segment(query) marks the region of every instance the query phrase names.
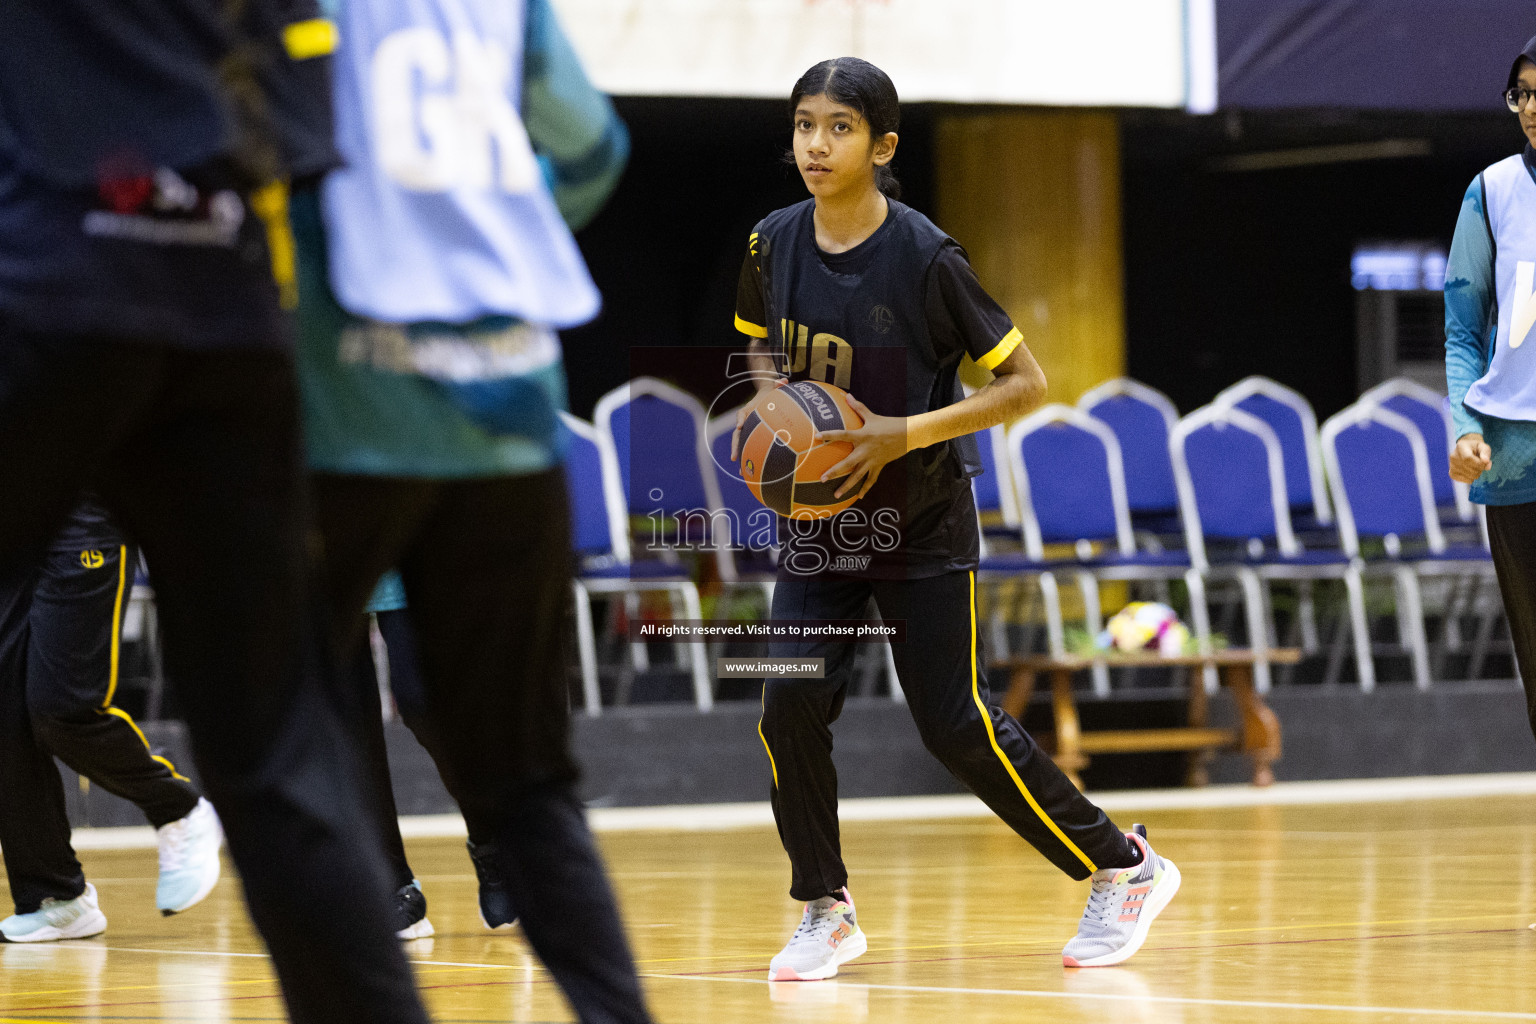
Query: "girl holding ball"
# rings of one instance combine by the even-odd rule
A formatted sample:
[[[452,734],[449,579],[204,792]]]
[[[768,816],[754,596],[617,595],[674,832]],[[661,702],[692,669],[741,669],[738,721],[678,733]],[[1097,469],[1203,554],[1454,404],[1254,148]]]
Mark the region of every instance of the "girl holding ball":
[[[1070,876],[1093,881],[1077,934],[1062,951],[1067,967],[1120,963],[1140,949],[1152,921],[1180,886],[1178,868],[1151,849],[1140,826],[1126,833],[1080,793],[1016,721],[992,702],[976,627],[975,582],[980,542],[969,479],[980,470],[973,434],[1031,412],[1044,398],[1045,377],[1004,310],[983,290],[961,247],[918,212],[902,204],[891,164],[897,150],[900,112],[895,86],[882,70],[854,57],[817,63],[796,82],[791,97],[793,159],[812,198],[764,217],[751,236],[738,290],[735,324],[791,381],[816,380],[843,388],[864,424],[853,430],[822,430],[821,439],[848,442],[853,450],[821,477],[861,500],[838,517],[790,522],[773,601],[774,620],[856,619],[874,599],[885,622],[905,621],[905,642],[893,645],[897,674],[926,747],[1024,839]],[[823,679],[772,678],[765,683],[760,731],[771,764],[773,812],[792,867],[791,896],[806,903],[801,924],[770,966],[770,981],[824,979],[866,950],[840,849],[831,725],[840,715],[855,651],[847,640],[803,639],[772,643],[770,656],[825,659]],[[965,354],[995,376],[987,386],[962,399],[956,371]],[[890,509],[896,544],[880,544],[867,525]],[[850,557],[796,558],[807,549]]]

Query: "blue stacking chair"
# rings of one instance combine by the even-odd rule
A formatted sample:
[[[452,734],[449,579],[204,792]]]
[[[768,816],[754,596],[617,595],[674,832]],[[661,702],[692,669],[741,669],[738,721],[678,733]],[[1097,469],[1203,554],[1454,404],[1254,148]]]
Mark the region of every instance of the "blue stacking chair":
[[[1419,580],[1427,576],[1476,576],[1493,579],[1493,565],[1488,551],[1480,544],[1449,544],[1442,530],[1429,454],[1420,425],[1381,404],[1362,401],[1327,420],[1320,438],[1330,474],[1343,549],[1352,556],[1361,557],[1360,537],[1380,538],[1384,555],[1364,561],[1367,571],[1390,575],[1397,585],[1399,629],[1411,647],[1416,684],[1427,689],[1431,678]]]
[[[1475,543],[1478,539],[1474,507],[1470,501],[1468,485],[1451,480],[1448,470],[1449,454],[1454,442],[1454,430],[1447,396],[1407,378],[1398,377],[1373,387],[1360,396],[1359,403],[1379,405],[1411,420],[1419,430],[1426,447],[1435,500],[1442,528],[1450,530],[1456,542]],[[1461,615],[1477,606],[1484,579],[1471,573],[1451,579],[1444,603],[1444,628],[1437,648],[1436,661],[1443,667],[1446,652],[1462,649]],[[1492,621],[1492,616],[1485,616],[1480,634],[1485,633]],[[1474,656],[1474,669],[1481,659]]]
[[[678,565],[655,559],[632,561],[628,525],[616,458],[596,428],[567,413],[560,414],[566,450],[565,472],[571,519],[572,545],[579,564],[573,586],[585,710],[592,717],[602,712],[591,604],[594,595],[637,595],[644,592],[664,591],[673,601],[674,614],[680,610],[684,619],[703,619],[697,587]],[[678,645],[687,652],[698,709],[709,710],[713,704],[713,689],[703,642]]]
[[[677,549],[706,548],[713,552],[722,579],[735,580],[729,532],[716,527],[714,512],[724,507],[709,447],[707,414],[701,402],[685,391],[652,377],[638,377],[602,396],[594,409],[593,423],[614,454],[627,515],[647,522],[648,545],[658,547],[664,560],[674,558]]]
[[[1007,450],[1007,428],[999,424],[976,433],[975,438],[981,461],[982,473],[972,479],[973,493],[978,513],[995,521],[983,523],[983,535],[995,540],[1008,539],[1016,542],[1019,535],[1020,520],[1016,494],[1012,482]]]
[[[1271,644],[1266,585],[1277,580],[1308,582],[1321,579],[1341,579],[1345,582],[1361,688],[1373,689],[1375,678],[1366,623],[1362,578],[1358,562],[1336,548],[1306,551],[1292,529],[1286,465],[1279,439],[1267,423],[1234,405],[1212,404],[1186,415],[1172,431],[1170,446],[1191,564],[1204,578],[1234,578],[1243,590],[1250,645],[1260,657],[1255,667],[1255,687],[1269,688],[1269,666],[1263,655]]]
[[[1138,551],[1134,543],[1119,442],[1107,424],[1073,407],[1057,404],[1044,407],[1014,425],[1008,433],[1009,459],[1020,512],[1022,555],[990,557],[982,566],[993,572],[1029,573],[1039,578],[1053,653],[1061,653],[1063,632],[1055,573],[1071,573],[1083,596],[1087,629],[1096,635],[1102,627],[1098,584],[1100,580],[1137,581],[1184,579],[1190,587],[1193,625],[1202,642],[1210,638],[1202,585],[1184,552]],[[1095,666],[1093,685],[1099,693],[1108,693],[1108,672],[1102,664]],[[1047,559],[1046,544],[1072,545],[1072,556]]]
[[[1212,403],[1233,405],[1269,424],[1281,444],[1292,527],[1314,547],[1339,545],[1325,481],[1315,413],[1307,399],[1296,391],[1264,376],[1250,376],[1217,394]],[[1297,613],[1301,649],[1310,654],[1319,647],[1312,583],[1303,579],[1295,581],[1298,604]]]
[[[990,638],[995,658],[1006,657],[1009,651],[1006,622],[1004,594],[1008,584],[1021,575],[1029,575],[1018,558],[1012,557],[1019,549],[1021,523],[1008,453],[1006,424],[997,424],[975,435],[983,472],[970,479],[977,513],[980,559],[976,576],[978,593],[987,595]],[[1054,577],[1039,580],[1042,588],[1051,587],[1046,595],[1048,646],[1054,652],[1064,651],[1064,640]]]
[[[1169,436],[1178,419],[1177,408],[1162,392],[1129,378],[1122,377],[1107,381],[1091,389],[1078,399],[1077,408],[1106,423],[1113,431],[1120,445],[1124,469],[1128,504],[1134,525],[1155,535],[1177,534],[1182,529],[1178,519],[1178,498],[1168,446]]]
[[[1316,416],[1310,403],[1298,392],[1266,377],[1250,376],[1219,392],[1213,400],[1214,405],[1233,406],[1262,420],[1270,427],[1280,444],[1292,527],[1304,531],[1325,529],[1333,524],[1333,517],[1324,477]]]
[[[1380,384],[1364,392],[1357,401],[1361,404],[1378,405],[1410,420],[1418,429],[1425,444],[1436,507],[1440,510],[1442,524],[1455,523],[1472,524],[1476,517],[1466,485],[1452,481],[1448,473],[1449,455],[1454,442],[1452,424],[1446,396],[1410,379],[1398,377]]]

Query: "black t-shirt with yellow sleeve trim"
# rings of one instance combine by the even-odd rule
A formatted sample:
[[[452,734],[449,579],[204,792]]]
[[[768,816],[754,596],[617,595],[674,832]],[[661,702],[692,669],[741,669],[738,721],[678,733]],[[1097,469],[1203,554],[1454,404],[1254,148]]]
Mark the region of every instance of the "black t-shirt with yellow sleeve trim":
[[[909,416],[950,405],[962,397],[956,370],[965,354],[989,370],[1000,364],[1023,340],[1009,317],[983,289],[962,248],[917,211],[891,199],[885,221],[868,239],[844,253],[825,253],[814,243],[813,199],[768,215],[751,235],[738,286],[734,325],[744,334],[765,341],[791,379],[813,379],[841,386],[880,415]],[[975,568],[980,547],[968,478],[981,470],[974,437],[967,436],[915,451],[885,467],[877,484],[863,500],[831,520],[786,525],[786,551],[780,566],[881,579],[919,578]]]

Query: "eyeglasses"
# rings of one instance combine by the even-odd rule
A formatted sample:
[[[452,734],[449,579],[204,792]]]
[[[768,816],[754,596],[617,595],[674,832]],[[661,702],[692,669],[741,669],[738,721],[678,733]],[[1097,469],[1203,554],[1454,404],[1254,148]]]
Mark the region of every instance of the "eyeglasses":
[[[1519,113],[1536,95],[1536,90],[1520,87],[1507,89],[1503,94],[1506,104],[1511,112]]]

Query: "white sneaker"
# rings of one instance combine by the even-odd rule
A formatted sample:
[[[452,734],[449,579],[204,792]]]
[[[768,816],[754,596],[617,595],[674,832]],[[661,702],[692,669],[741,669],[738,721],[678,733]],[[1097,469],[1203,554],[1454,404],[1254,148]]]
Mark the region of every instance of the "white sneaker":
[[[1121,963],[1136,953],[1144,943],[1153,920],[1170,902],[1180,886],[1181,876],[1174,863],[1157,855],[1146,841],[1144,827],[1137,825],[1125,835],[1143,852],[1141,863],[1127,868],[1098,870],[1092,876],[1092,889],[1076,935],[1063,949],[1063,965],[1069,967],[1100,967]]]
[[[802,921],[789,942],[770,963],[769,981],[807,981],[831,978],[837,974],[839,966],[867,952],[867,938],[857,925],[855,908],[848,890],[844,887],[839,898],[826,896],[806,904]]]
[[[156,893],[156,905],[163,915],[167,916],[187,910],[207,897],[220,878],[221,868],[219,853],[223,837],[220,823],[212,806],[204,797],[199,799],[193,810],[184,817],[158,828],[159,874]]]
[[[96,890],[92,884],[87,883],[83,894],[71,900],[44,899],[37,911],[26,914],[13,915],[0,922],[0,931],[5,941],[15,943],[31,943],[83,938],[99,934],[107,928],[107,920],[99,908]]]

